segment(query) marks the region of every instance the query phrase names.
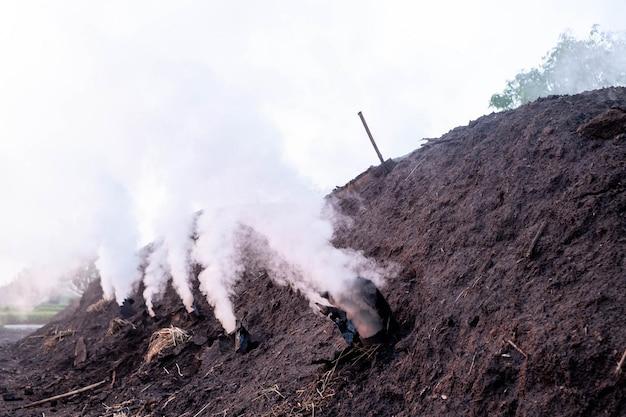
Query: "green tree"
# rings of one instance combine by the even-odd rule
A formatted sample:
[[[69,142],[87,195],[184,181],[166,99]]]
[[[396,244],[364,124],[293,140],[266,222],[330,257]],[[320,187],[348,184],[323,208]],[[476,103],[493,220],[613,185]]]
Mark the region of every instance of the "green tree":
[[[69,273],[65,279],[67,282],[69,290],[79,297],[87,290],[91,283],[99,278],[99,273],[95,265],[95,261],[92,260],[85,263]]]
[[[556,94],[573,94],[588,90],[612,86],[626,85],[626,37],[621,33],[604,32],[600,31],[598,25],[594,25],[587,39],[578,40],[567,32],[561,35],[556,46],[547,53],[538,67],[522,71],[516,75],[514,79],[507,81],[503,92],[492,95],[489,106],[501,110],[514,108],[535,100],[540,97]]]

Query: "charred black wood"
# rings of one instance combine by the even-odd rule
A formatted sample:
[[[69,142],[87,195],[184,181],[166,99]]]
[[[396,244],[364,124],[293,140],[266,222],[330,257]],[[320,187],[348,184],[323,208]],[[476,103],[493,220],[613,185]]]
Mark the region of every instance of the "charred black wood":
[[[341,309],[331,306],[324,306],[318,304],[318,306],[323,315],[327,316],[332,321],[333,321],[341,333],[348,346],[351,346],[359,341],[359,335],[352,321],[347,318],[347,313]]]
[[[338,327],[350,347],[355,343],[364,344],[376,344],[391,341],[397,332],[399,327],[393,315],[391,308],[382,294],[373,282],[363,277],[357,277],[346,290],[334,297],[328,293],[321,293],[322,297],[328,300],[330,306],[318,305],[320,312],[331,319]]]
[[[135,315],[136,311],[133,305],[135,302],[133,298],[126,298],[120,307],[120,314],[123,319],[128,319]]]
[[[258,343],[254,342],[251,335],[241,322],[239,322],[235,331],[234,337],[235,351],[238,353],[245,354],[257,347]]]

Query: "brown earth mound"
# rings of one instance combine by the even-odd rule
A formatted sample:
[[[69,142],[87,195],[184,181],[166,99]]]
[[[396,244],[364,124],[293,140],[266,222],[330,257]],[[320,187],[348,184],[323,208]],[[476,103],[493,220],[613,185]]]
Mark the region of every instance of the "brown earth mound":
[[[268,277],[250,272],[240,282],[235,302],[238,312],[247,312],[246,325],[257,347],[246,354],[235,353],[232,339],[224,336],[209,307],[199,295],[197,313],[187,314],[171,288],[157,307],[157,318],[150,318],[139,295],[123,310],[111,303],[89,309],[102,297],[96,284],[87,292],[74,313],[43,328],[21,342],[0,348],[0,416],[189,416],[485,416],[626,416],[626,364],[618,365],[626,349],[626,142],[622,109],[626,108],[626,88],[612,88],[571,96],[545,98],[512,111],[488,115],[432,141],[406,157],[387,163],[392,172],[373,167],[331,195],[343,213],[353,218],[337,229],[335,245],[363,250],[368,256],[400,264],[403,271],[382,289],[401,327],[396,343],[345,350],[340,334],[327,319],[314,314],[302,296],[275,284]],[[164,328],[183,336],[175,343],[168,343],[148,362],[144,359],[153,333]],[[16,409],[36,401],[84,387],[88,390],[26,409]]]

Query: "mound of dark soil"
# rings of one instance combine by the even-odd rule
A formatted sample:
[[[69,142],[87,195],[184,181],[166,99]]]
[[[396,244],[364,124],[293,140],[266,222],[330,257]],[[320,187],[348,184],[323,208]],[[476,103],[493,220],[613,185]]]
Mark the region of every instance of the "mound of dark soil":
[[[618,371],[618,364],[626,348],[626,147],[623,110],[626,106],[626,88],[612,88],[571,96],[545,98],[512,111],[488,115],[432,141],[406,157],[389,163],[390,174],[380,167],[372,168],[332,194],[340,210],[354,220],[337,228],[335,245],[360,249],[373,258],[397,262],[403,270],[382,289],[401,325],[397,343],[345,350],[341,335],[326,318],[315,315],[301,296],[263,276],[250,273],[240,282],[235,302],[238,312],[247,312],[247,326],[258,346],[247,354],[237,354],[201,296],[196,297],[199,312],[188,315],[170,288],[157,309],[157,318],[149,318],[140,296],[136,296],[122,323],[117,305],[91,307],[102,296],[97,285],[88,290],[74,314],[48,325],[19,343],[0,348],[0,392],[7,400],[0,403],[1,416],[112,416],[123,411],[129,416],[311,416],[543,416],[626,416],[626,364]],[[147,364],[144,357],[153,331],[173,325],[188,331],[191,341],[172,347]],[[26,409],[16,407],[99,382],[103,383],[77,395]]]

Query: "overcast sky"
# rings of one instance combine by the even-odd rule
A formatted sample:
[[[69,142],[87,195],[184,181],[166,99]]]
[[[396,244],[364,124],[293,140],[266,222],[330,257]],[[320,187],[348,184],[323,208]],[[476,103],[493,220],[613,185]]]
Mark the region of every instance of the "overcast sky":
[[[436,137],[485,113],[490,96],[521,69],[535,66],[566,29],[584,37],[595,23],[603,30],[626,30],[626,2],[621,0],[589,1],[440,1],[436,2],[304,1],[221,2],[195,1],[7,1],[0,3],[0,226],[0,284],[24,264],[24,257],[16,255],[28,250],[33,241],[53,242],[67,225],[47,228],[56,218],[41,219],[42,209],[74,210],[72,221],[80,222],[84,200],[104,198],[92,190],[89,176],[101,176],[90,168],[105,161],[107,175],[117,179],[136,176],[135,162],[157,141],[169,141],[184,148],[185,135],[177,134],[178,125],[190,129],[203,125],[203,113],[226,111],[230,120],[239,121],[237,102],[254,110],[262,125],[277,138],[282,159],[323,192],[342,184],[377,162],[356,113],[363,111],[385,157],[396,157],[414,150],[424,137]],[[220,152],[237,152],[231,135],[256,137],[259,124],[242,115],[238,130],[219,132]],[[138,207],[147,218],[156,197],[145,177],[128,186],[138,194]],[[92,231],[69,236],[61,245],[76,246]],[[67,187],[81,190],[66,197]],[[222,109],[225,95],[230,104]],[[52,248],[48,256],[58,256]]]

